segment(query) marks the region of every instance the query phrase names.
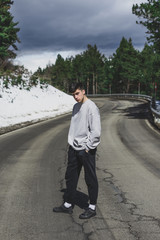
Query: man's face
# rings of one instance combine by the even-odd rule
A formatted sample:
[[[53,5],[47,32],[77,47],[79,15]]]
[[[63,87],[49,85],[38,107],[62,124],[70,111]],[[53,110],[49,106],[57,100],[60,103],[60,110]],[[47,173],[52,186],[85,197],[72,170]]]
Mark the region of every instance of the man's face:
[[[73,93],[72,94],[74,98],[77,102],[83,102],[84,101],[85,91],[86,90],[82,90],[78,89]]]

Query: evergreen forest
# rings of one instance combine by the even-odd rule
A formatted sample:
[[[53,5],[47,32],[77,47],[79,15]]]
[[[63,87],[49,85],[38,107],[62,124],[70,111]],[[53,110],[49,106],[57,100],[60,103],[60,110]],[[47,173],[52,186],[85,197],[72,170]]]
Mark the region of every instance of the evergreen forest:
[[[131,39],[128,40],[123,37],[121,41],[119,46],[114,54],[108,58],[107,58],[98,50],[96,45],[92,46],[88,45],[86,50],[80,54],[79,54],[74,57],[70,57],[65,59],[59,54],[57,57],[55,64],[49,65],[44,69],[39,68],[32,77],[36,79],[39,78],[44,81],[46,81],[57,88],[67,92],[69,88],[69,84],[74,81],[80,81],[84,84],[87,94],[100,94],[123,93],[128,93],[154,95],[155,87],[159,88],[160,78],[160,73],[159,69],[160,63],[160,55],[154,51],[153,47],[146,44],[141,52],[134,48]]]

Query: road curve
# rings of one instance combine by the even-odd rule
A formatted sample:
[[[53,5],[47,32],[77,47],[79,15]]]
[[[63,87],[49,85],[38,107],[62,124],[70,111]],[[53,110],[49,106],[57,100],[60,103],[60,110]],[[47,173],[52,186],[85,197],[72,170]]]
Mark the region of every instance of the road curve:
[[[135,240],[139,239],[148,240],[160,240],[160,209],[159,205],[160,193],[160,134],[150,126],[147,120],[147,103],[137,101],[96,99],[95,101],[100,108],[102,125],[102,132],[101,143],[98,148],[97,157],[97,172],[99,183],[99,195],[97,209],[97,216],[89,220],[79,220],[79,216],[88,199],[87,192],[82,171],[78,187],[76,204],[72,215],[62,214],[57,214],[52,212],[53,207],[61,204],[65,188],[64,176],[67,162],[67,137],[70,120],[70,114],[66,115],[5,134],[0,136],[0,239],[7,240],[73,240],[77,239],[80,240]]]

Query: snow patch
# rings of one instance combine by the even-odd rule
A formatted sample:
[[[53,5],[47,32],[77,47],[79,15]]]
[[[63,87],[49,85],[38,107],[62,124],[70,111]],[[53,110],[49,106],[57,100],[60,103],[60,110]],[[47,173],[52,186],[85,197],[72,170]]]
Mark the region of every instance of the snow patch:
[[[40,85],[35,86],[37,87],[32,87],[29,91],[24,89],[20,89],[16,86],[11,86],[7,89],[1,87],[0,92],[0,128],[5,127],[11,126],[17,124],[29,121],[34,121],[41,120],[47,118],[51,118],[71,111],[75,102],[73,97],[57,89],[50,85],[46,86],[42,89]],[[0,79],[1,84],[3,79]]]

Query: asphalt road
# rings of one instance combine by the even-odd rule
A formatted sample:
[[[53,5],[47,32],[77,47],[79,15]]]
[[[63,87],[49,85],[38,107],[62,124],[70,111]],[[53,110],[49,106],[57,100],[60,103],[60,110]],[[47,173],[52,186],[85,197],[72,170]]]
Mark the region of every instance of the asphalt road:
[[[83,210],[88,198],[82,171],[77,191],[77,198],[75,207],[72,215],[62,214],[57,214],[52,212],[53,207],[62,204],[65,187],[64,177],[67,161],[67,137],[70,120],[70,115],[63,116],[8,133],[0,136],[0,240],[103,240],[160,240],[160,134],[150,126],[147,120],[147,113],[146,104],[141,102],[119,101],[100,99],[96,99],[96,102],[100,108],[102,125],[102,132],[101,143],[98,148],[97,157],[97,172],[99,183],[99,195],[97,209],[97,215],[93,218],[89,220],[80,220],[79,215]]]

